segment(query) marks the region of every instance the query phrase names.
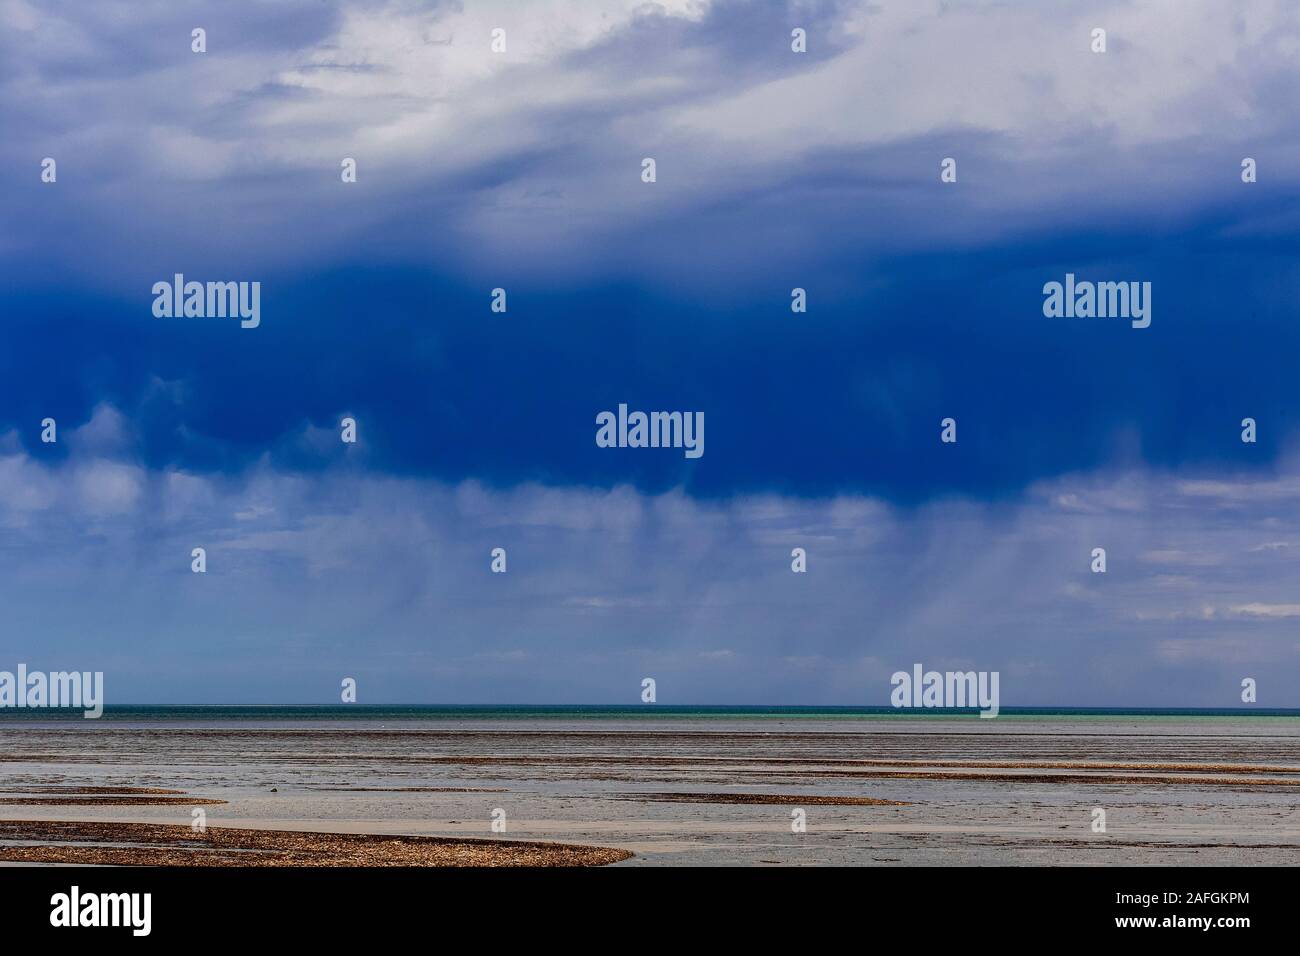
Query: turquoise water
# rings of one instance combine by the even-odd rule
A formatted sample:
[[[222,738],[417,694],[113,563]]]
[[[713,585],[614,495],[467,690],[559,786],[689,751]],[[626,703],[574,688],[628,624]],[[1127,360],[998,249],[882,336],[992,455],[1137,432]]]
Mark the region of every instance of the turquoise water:
[[[341,704],[330,706],[107,706],[100,720],[163,721],[211,720],[289,721],[334,720],[476,720],[563,719],[568,720],[707,719],[909,719],[968,717],[979,720],[977,709],[897,708],[885,706],[828,706],[649,705],[407,705],[369,706]],[[1162,719],[1260,717],[1300,718],[1300,709],[1240,708],[1174,708],[1002,707],[998,720],[1022,718],[1143,718]],[[81,710],[27,709],[0,709],[0,720],[22,720],[83,719]]]

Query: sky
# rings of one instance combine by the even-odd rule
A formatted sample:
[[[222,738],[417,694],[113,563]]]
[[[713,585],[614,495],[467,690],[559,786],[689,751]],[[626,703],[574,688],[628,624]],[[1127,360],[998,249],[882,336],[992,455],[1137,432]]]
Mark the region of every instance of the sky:
[[[659,703],[887,704],[896,669],[1000,671],[1002,706],[1239,706],[1242,678],[1257,679],[1259,707],[1300,707],[1300,393],[1295,374],[1300,267],[1300,8],[1289,2],[619,2],[0,2],[0,668],[102,670],[110,703],[334,703],[343,677],[356,678],[359,703],[639,703],[642,678],[655,678]],[[152,285],[179,273],[196,280],[261,282],[261,323],[153,315]],[[1152,322],[1043,315],[1043,286],[1070,273],[1082,280],[1151,282]],[[618,408],[704,412],[706,450],[597,447],[595,416]],[[807,573],[791,572],[792,548],[806,549]],[[507,550],[507,573],[491,572],[492,549]],[[357,421],[357,442],[340,441],[342,418]],[[940,420],[952,417],[958,441],[940,442]],[[791,312],[793,288],[806,289],[807,312]],[[1257,420],[1257,442],[1241,441],[1243,418]],[[957,181],[940,181],[943,159],[956,158]],[[791,51],[792,29],[806,30],[807,52]],[[56,419],[58,442],[42,442],[44,418]]]

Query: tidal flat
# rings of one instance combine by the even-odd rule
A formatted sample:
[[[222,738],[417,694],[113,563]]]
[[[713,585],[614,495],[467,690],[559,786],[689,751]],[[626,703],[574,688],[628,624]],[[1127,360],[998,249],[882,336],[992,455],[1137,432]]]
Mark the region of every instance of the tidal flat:
[[[1004,716],[988,721],[969,716],[751,717],[462,717],[238,719],[206,715],[182,719],[0,720],[0,863],[33,862],[226,865],[1072,865],[1155,864],[1282,865],[1300,862],[1300,717]]]

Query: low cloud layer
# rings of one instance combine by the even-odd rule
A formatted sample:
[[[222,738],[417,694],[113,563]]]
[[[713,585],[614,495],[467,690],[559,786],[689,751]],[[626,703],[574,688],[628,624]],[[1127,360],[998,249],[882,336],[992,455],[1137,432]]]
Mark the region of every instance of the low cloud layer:
[[[993,505],[952,498],[909,510],[855,495],[813,500],[764,495],[705,504],[682,494],[523,485],[510,490],[375,476],[344,465],[306,477],[260,465],[236,476],[217,478],[139,465],[112,409],[101,408],[89,427],[60,439],[74,445],[95,435],[97,451],[48,464],[10,446],[0,460],[0,519],[7,543],[0,556],[9,619],[0,652],[38,667],[105,670],[110,701],[329,703],[344,675],[358,678],[362,702],[637,702],[641,677],[656,677],[661,703],[887,703],[890,673],[918,662],[940,669],[1000,670],[1003,704],[1233,706],[1243,677],[1259,680],[1261,706],[1295,706],[1300,666],[1293,587],[1300,565],[1299,482],[1222,476],[1184,481],[1146,470],[1069,477],[1034,487],[1021,500]],[[507,549],[507,573],[490,572],[490,551]],[[193,547],[207,549],[207,573],[189,570]],[[807,574],[789,570],[794,547],[808,552]],[[1094,547],[1107,550],[1107,573],[1089,571]]]

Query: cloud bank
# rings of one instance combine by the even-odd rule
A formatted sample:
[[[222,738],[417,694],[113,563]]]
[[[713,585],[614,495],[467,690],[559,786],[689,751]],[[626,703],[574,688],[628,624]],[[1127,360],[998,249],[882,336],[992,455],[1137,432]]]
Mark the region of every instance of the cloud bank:
[[[0,278],[6,322],[0,358],[0,518],[9,623],[1,647],[35,666],[104,669],[115,699],[332,701],[344,673],[361,679],[363,701],[631,701],[642,676],[656,676],[663,702],[882,703],[898,667],[1002,669],[1004,703],[1231,705],[1242,676],[1261,676],[1261,704],[1295,705],[1296,469],[1300,195],[1300,10],[1288,3],[559,3],[0,3]],[[618,406],[703,411],[710,436],[704,458],[595,446],[595,414]],[[150,288],[179,272],[201,281],[261,281],[261,325],[152,317]],[[1065,277],[1152,283],[1152,325],[1043,317],[1042,286]],[[488,572],[490,548],[508,548],[509,573]],[[790,574],[790,548],[808,549],[809,574]],[[357,419],[359,444],[338,442],[342,417]],[[188,554],[207,547],[210,572],[191,575]],[[1107,548],[1108,573],[1088,573],[1091,548]],[[938,442],[945,417],[958,420],[958,444]],[[1107,54],[1089,52],[1092,28],[1108,30]],[[189,51],[193,27],[207,29],[208,53]],[[59,443],[39,441],[44,418],[58,420]],[[39,181],[43,158],[58,160],[57,184]],[[790,52],[792,28],[807,30],[808,53]],[[1239,440],[1244,417],[1258,420],[1258,443]],[[1242,158],[1258,161],[1259,182],[1241,182]],[[789,311],[793,288],[807,290],[808,313]],[[509,291],[509,312],[489,311],[496,287]],[[341,183],[343,158],[357,159],[357,183]],[[657,160],[657,182],[640,181],[642,158]],[[957,183],[938,179],[946,157],[957,159]]]

